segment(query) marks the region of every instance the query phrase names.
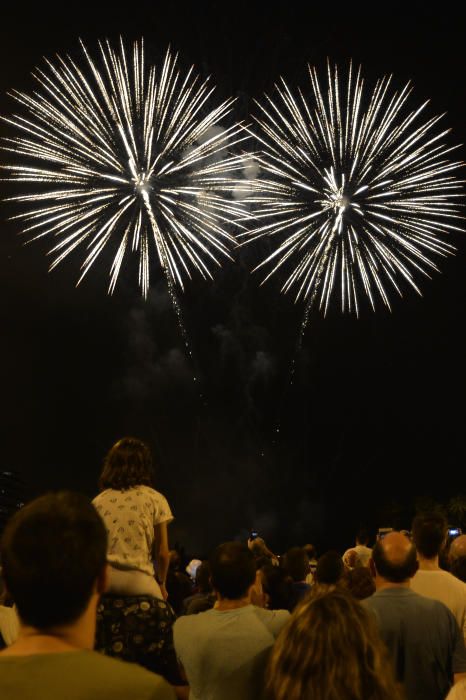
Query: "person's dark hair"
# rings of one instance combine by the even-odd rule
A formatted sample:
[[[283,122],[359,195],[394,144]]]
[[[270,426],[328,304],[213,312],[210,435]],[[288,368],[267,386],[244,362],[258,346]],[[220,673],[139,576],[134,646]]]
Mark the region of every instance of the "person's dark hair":
[[[103,469],[99,481],[99,490],[111,489],[123,491],[140,485],[152,486],[153,477],[152,470],[152,461],[150,449],[145,443],[135,438],[125,437],[114,444],[105,457]]]
[[[396,583],[401,583],[413,577],[417,570],[416,547],[412,544],[404,560],[394,563],[388,560],[385,555],[382,541],[378,539],[372,551],[372,558],[378,574],[389,582]]]
[[[295,598],[295,594],[293,588],[293,582],[291,578],[283,568],[268,563],[261,568],[262,576],[262,584],[264,593],[267,595],[267,608],[273,610],[287,610],[291,612]]]
[[[369,537],[368,532],[364,529],[360,529],[357,534],[356,539],[357,543],[362,545],[366,545],[367,546],[369,541]]]
[[[255,562],[256,570],[261,569],[264,567],[272,564],[271,558],[266,556],[260,556],[262,557],[255,558]],[[277,568],[279,567],[274,567]]]
[[[314,576],[315,581],[320,584],[330,584],[335,585],[343,578],[345,570],[344,564],[340,555],[338,552],[330,550],[321,556],[318,560]]]
[[[217,547],[214,551],[209,560],[211,572],[211,580],[213,588],[217,592],[224,598],[232,600],[236,600],[245,596],[248,590],[255,580],[256,574],[256,567],[254,557],[246,545],[239,542],[227,542]]]
[[[412,526],[412,536],[418,552],[424,557],[431,560],[439,554],[446,537],[447,529],[447,522],[444,516],[439,513],[425,513],[415,516]]]
[[[346,586],[355,599],[362,600],[372,595],[375,591],[375,582],[368,568],[360,566],[346,573]]]
[[[314,545],[309,543],[309,544],[304,545],[303,549],[306,553],[309,559],[310,560],[315,559],[317,555],[317,551],[315,546]]]
[[[196,575],[195,579],[197,588],[200,593],[209,593],[212,589],[210,578],[211,575],[210,570],[210,566],[208,561],[202,561],[198,567],[196,571]]]
[[[462,581],[466,583],[466,556],[461,556],[450,559],[450,572],[456,577]]]
[[[292,579],[296,582],[304,581],[309,571],[309,559],[303,547],[293,547],[286,552],[283,564],[286,571]]]
[[[84,495],[70,492],[61,492],[43,496],[35,500],[16,513],[7,524],[2,538],[1,551],[5,584],[17,607],[20,618],[26,624],[42,630],[75,622],[85,610],[96,582],[106,563],[107,535],[103,522],[91,503]]]

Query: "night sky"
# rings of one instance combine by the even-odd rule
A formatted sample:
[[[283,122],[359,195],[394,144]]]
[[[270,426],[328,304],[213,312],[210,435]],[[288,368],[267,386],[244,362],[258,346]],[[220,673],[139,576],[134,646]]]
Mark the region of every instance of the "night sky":
[[[78,251],[49,275],[46,240],[24,246],[9,206],[0,205],[0,278],[2,442],[0,469],[19,470],[32,494],[66,486],[94,495],[103,456],[114,441],[127,433],[148,441],[155,453],[156,487],[168,497],[176,518],[170,530],[171,542],[179,541],[191,552],[205,552],[215,543],[258,529],[277,550],[315,540],[321,547],[350,545],[355,529],[364,523],[372,529],[394,523],[408,527],[415,498],[428,495],[443,500],[466,490],[464,313],[466,292],[466,236],[451,236],[458,256],[440,260],[442,273],[421,281],[423,298],[407,290],[403,299],[394,299],[392,313],[379,305],[375,314],[365,304],[359,319],[341,314],[335,304],[325,319],[314,311],[297,362],[295,383],[289,386],[289,367],[294,354],[304,307],[281,293],[279,276],[260,288],[260,274],[249,274],[263,252],[260,245],[238,250],[235,263],[225,263],[212,284],[195,277],[180,300],[194,353],[194,366],[185,356],[177,323],[162,279],[155,280],[147,301],[141,299],[134,266],[125,267],[113,298],[106,295],[111,257],[104,254],[79,288],[74,288],[83,254]],[[390,4],[378,15],[353,2],[354,9],[313,9],[314,4],[241,2],[160,3],[64,4],[59,12],[46,3],[32,11],[23,6],[2,14],[0,34],[0,113],[7,114],[15,108],[6,90],[33,88],[30,72],[46,56],[68,52],[79,56],[78,37],[94,51],[99,38],[132,40],[144,36],[149,57],[159,62],[169,44],[180,53],[182,67],[195,64],[202,76],[212,75],[218,98],[237,96],[236,117],[247,121],[254,102],[281,74],[293,85],[306,83],[306,62],[325,68],[326,59],[361,62],[370,85],[383,74],[393,73],[395,86],[414,81],[413,108],[430,98],[429,115],[448,112],[442,124],[452,127],[451,144],[465,142],[465,21],[458,13],[441,14],[420,3]]]

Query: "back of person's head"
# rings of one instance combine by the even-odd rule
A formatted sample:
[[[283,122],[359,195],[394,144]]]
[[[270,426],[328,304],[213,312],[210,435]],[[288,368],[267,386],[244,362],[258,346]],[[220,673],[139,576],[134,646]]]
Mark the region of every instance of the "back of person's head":
[[[181,566],[181,557],[179,553],[176,549],[172,549],[170,550],[169,551],[169,570],[172,571],[179,571]]]
[[[309,572],[309,559],[303,547],[293,547],[286,552],[283,563],[285,569],[289,576],[296,582],[300,582],[305,580],[307,575]]]
[[[262,584],[263,590],[266,596],[267,604],[267,608],[273,610],[286,610],[291,611],[295,600],[295,596],[292,579],[283,568],[269,564],[263,566],[261,570],[262,574]]]
[[[372,595],[375,591],[375,583],[368,567],[357,567],[347,573],[345,581],[347,588],[354,597],[359,600],[362,600]]]
[[[348,569],[351,570],[357,567],[361,566],[360,557],[355,549],[351,549],[344,553],[342,558],[343,562]]]
[[[321,556],[318,560],[314,576],[315,581],[320,584],[327,584],[334,585],[341,581],[344,575],[345,571],[344,565],[341,557],[338,552],[330,550]]]
[[[450,561],[457,558],[466,556],[466,535],[460,535],[459,537],[455,537],[450,544],[450,548],[448,554]]]
[[[414,576],[418,567],[416,551],[415,545],[404,535],[398,532],[392,532],[376,542],[372,552],[372,561],[378,575],[390,583],[404,583]]]
[[[307,543],[303,548],[307,555],[310,561],[311,560],[315,560],[317,556],[317,552],[316,548],[313,544]]]
[[[1,552],[5,584],[17,607],[20,619],[26,624],[41,629],[45,629],[72,623],[77,620],[86,609],[96,584],[105,567],[107,548],[107,534],[102,520],[88,499],[79,493],[61,492],[43,496],[35,500],[14,515],[6,526],[2,539]]]
[[[152,486],[152,461],[150,449],[144,442],[135,438],[125,437],[115,443],[106,455],[99,483],[100,490],[111,489],[123,491],[140,485]]]
[[[336,590],[324,595],[304,599],[281,632],[272,650],[267,671],[267,699],[272,700],[342,700],[395,700],[399,697],[384,646],[378,634],[375,622],[366,610],[345,591]]]
[[[209,561],[205,560],[197,567],[196,574],[196,585],[200,593],[209,593],[212,589],[210,578],[211,576]]]
[[[450,559],[450,573],[462,581],[466,583],[466,554],[461,556]]]
[[[211,575],[211,580],[214,590],[223,598],[233,600],[237,600],[244,597],[255,580],[256,576],[256,568],[254,556],[246,545],[239,542],[227,542],[217,547],[214,551],[209,560]]]
[[[255,557],[255,560],[256,570],[261,569],[266,566],[271,565],[272,565],[272,561],[270,557],[264,556],[260,556],[262,557]]]
[[[356,540],[357,544],[368,546],[369,538],[368,532],[364,529],[360,529],[357,534],[356,536]]]
[[[447,530],[447,522],[444,516],[439,513],[425,513],[415,516],[412,526],[412,537],[418,552],[421,556],[427,559],[432,559],[439,555],[441,548],[445,541]]]

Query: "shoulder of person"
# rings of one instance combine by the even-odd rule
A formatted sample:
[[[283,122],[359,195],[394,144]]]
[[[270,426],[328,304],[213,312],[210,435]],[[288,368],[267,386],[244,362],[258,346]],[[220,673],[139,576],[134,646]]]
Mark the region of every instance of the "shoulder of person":
[[[201,633],[204,628],[205,620],[210,618],[211,609],[207,611],[189,615],[183,615],[177,618],[173,625],[173,639],[175,647],[178,653],[180,652],[180,646],[183,648],[191,648],[199,633]],[[209,617],[205,617],[206,613]]]
[[[89,672],[95,677],[100,670],[107,681],[111,680],[112,684],[120,688],[128,686],[128,697],[131,696],[142,698],[147,698],[147,700],[175,700],[174,692],[169,684],[159,675],[151,672],[137,665],[116,659],[94,652],[87,652],[87,664],[89,667]]]
[[[166,500],[164,495],[163,494],[152,487],[147,485],[142,485],[136,488],[138,489],[136,490],[140,491],[154,499],[159,500],[163,499]]]
[[[92,501],[93,502],[101,500],[107,498],[111,496],[115,496],[115,497],[121,493],[120,491],[117,491],[113,489],[103,489],[105,490],[99,492],[94,498]]]
[[[256,613],[265,623],[271,627],[276,628],[281,628],[289,620],[290,616],[289,611],[285,610],[269,610],[262,608],[255,608]]]

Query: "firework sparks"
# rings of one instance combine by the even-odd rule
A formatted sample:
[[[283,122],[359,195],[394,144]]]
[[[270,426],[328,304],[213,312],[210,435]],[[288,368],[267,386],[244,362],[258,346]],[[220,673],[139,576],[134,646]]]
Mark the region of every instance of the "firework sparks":
[[[8,198],[26,206],[26,210],[12,218],[22,221],[22,230],[33,240],[46,236],[54,238],[52,269],[80,245],[87,247],[80,281],[105,249],[111,248],[113,252],[109,290],[113,292],[126,255],[132,251],[139,256],[139,284],[145,297],[150,284],[150,270],[157,259],[166,276],[171,296],[179,315],[174,286],[183,287],[183,278],[195,270],[210,278],[209,262],[219,265],[235,241],[230,224],[238,225],[242,207],[230,195],[235,172],[242,169],[242,158],[229,155],[228,148],[245,138],[238,124],[223,130],[216,125],[232,110],[232,99],[207,112],[207,105],[213,91],[208,81],[201,82],[190,69],[183,77],[177,66],[177,58],[168,50],[161,70],[145,67],[143,41],[135,44],[129,58],[122,41],[117,51],[108,42],[99,44],[100,56],[98,62],[92,58],[83,44],[84,63],[82,67],[69,57],[46,62],[46,68],[33,73],[40,89],[31,95],[13,91],[12,96],[28,112],[3,119],[21,132],[19,136],[3,139],[3,149],[15,153],[20,163],[1,166],[8,171],[8,179],[33,185],[36,191]]]
[[[462,231],[460,202],[462,182],[452,173],[464,163],[448,160],[454,148],[443,143],[448,130],[438,133],[434,129],[441,115],[419,122],[419,117],[427,102],[412,112],[407,105],[412,89],[408,83],[400,92],[390,92],[391,77],[380,79],[370,94],[365,90],[361,72],[350,65],[347,80],[341,82],[337,69],[328,65],[326,89],[321,89],[316,68],[310,68],[311,95],[308,99],[301,90],[294,95],[283,79],[276,87],[277,97],[258,105],[261,114],[254,119],[259,127],[254,134],[263,147],[256,156],[264,173],[255,182],[250,202],[256,210],[257,226],[245,234],[247,242],[263,237],[276,237],[275,249],[257,266],[272,265],[266,280],[283,266],[289,266],[282,292],[294,288],[297,299],[307,300],[303,330],[315,301],[325,313],[333,295],[339,290],[342,311],[358,312],[361,290],[366,294],[375,309],[377,294],[390,309],[389,295],[393,290],[402,295],[401,279],[420,293],[416,278],[419,273],[428,276],[437,268],[435,257],[454,253],[454,247],[443,239],[452,231]]]

